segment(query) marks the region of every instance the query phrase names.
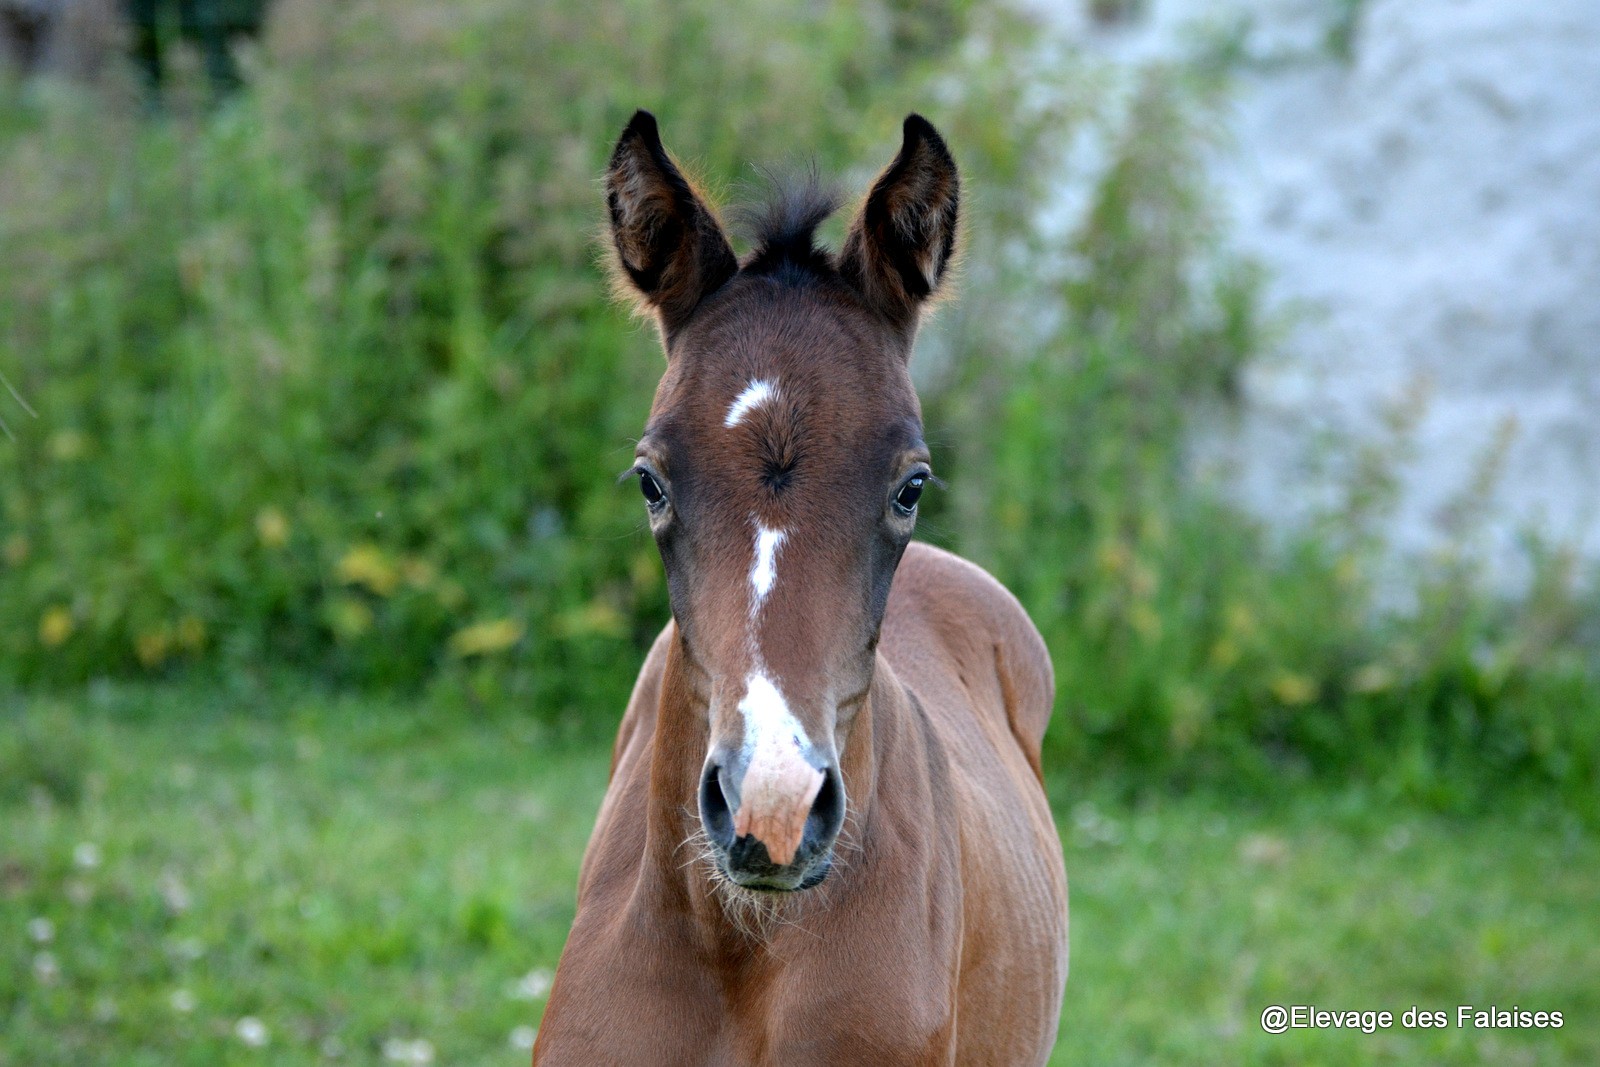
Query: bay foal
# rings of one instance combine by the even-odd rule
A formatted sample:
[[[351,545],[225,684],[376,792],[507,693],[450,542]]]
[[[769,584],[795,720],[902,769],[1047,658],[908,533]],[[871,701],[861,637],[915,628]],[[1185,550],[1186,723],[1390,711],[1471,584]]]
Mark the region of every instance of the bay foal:
[[[1067,965],[1066,877],[1040,777],[1040,746],[1054,698],[1050,663],[1042,640],[1015,599],[976,565],[910,540],[931,463],[907,366],[919,313],[950,263],[959,201],[957,167],[936,130],[918,115],[906,119],[900,153],[875,182],[837,256],[814,246],[813,232],[834,205],[812,189],[782,195],[757,227],[754,250],[740,263],[713,214],[664,151],[653,116],[639,111],[619,139],[605,180],[619,277],[655,316],[668,358],[634,467],[667,575],[674,618],[651,648],[618,732],[611,779],[581,871],[578,908],[533,1055],[536,1065],[1043,1064],[1055,1036]]]

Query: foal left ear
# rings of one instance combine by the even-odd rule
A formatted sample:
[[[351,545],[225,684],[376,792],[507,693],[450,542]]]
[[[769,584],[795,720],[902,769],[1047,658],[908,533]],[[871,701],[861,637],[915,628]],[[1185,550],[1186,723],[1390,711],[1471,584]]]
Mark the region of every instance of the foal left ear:
[[[840,255],[839,270],[874,307],[902,329],[913,330],[921,306],[938,288],[954,251],[959,207],[959,178],[955,161],[936,129],[920,115],[912,114],[905,118],[901,151],[875,183],[849,231]]]

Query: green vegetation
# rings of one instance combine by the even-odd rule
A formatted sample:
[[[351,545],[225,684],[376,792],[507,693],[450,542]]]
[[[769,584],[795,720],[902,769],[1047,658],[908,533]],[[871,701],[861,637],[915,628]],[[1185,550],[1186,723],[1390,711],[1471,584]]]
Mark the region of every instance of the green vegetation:
[[[938,41],[960,39],[959,10],[835,9],[779,1],[741,27],[698,3],[652,19],[621,4],[602,11],[557,3],[460,5],[443,21],[430,4],[286,2],[250,93],[207,112],[176,86],[164,115],[150,121],[135,103],[8,85],[0,133],[0,372],[39,417],[0,395],[11,439],[0,445],[0,670],[28,685],[174,671],[188,664],[250,670],[282,661],[353,686],[410,687],[435,681],[447,698],[518,704],[547,719],[604,720],[629,692],[628,663],[666,617],[664,586],[632,496],[616,486],[660,369],[653,338],[608,301],[592,241],[601,212],[595,184],[616,133],[636,105],[659,109],[675,142],[717,184],[744,173],[750,159],[780,162],[813,152],[830,171],[889,141],[913,93],[888,91]]]
[[[271,689],[98,685],[84,698],[17,698],[0,753],[0,1065],[370,1064],[419,1062],[425,1041],[438,1064],[520,1063],[571,918],[577,863],[605,782],[607,751],[591,744],[559,745],[524,715],[470,716],[283,685]],[[1262,810],[1202,794],[1134,803],[1061,776],[1057,812],[1072,880],[1073,959],[1057,1063],[1593,1063],[1600,1054],[1600,952],[1588,919],[1600,870],[1600,845],[1574,822],[1521,802],[1470,822],[1389,804],[1359,789],[1303,790]],[[1401,1010],[1512,1003],[1566,1013],[1562,1030],[1262,1034],[1256,1018],[1268,1003]]]
[[[1324,48],[1330,56],[1347,65],[1353,64],[1358,36],[1367,0],[1334,0],[1332,16],[1324,36]]]
[[[671,140],[717,190],[737,185],[749,161],[817,164],[863,185],[908,109],[930,111],[960,153],[970,195],[961,299],[929,328],[919,366],[937,466],[951,492],[930,497],[923,532],[990,567],[1024,599],[1055,652],[1062,697],[1050,751],[1057,767],[1133,767],[1143,779],[1274,784],[1283,773],[1376,776],[1389,791],[1452,810],[1483,803],[1503,781],[1539,783],[1593,815],[1600,792],[1600,589],[1554,550],[1538,555],[1530,591],[1508,600],[1488,589],[1473,563],[1474,495],[1463,496],[1458,549],[1379,601],[1380,525],[1402,448],[1330,452],[1337,504],[1288,537],[1264,530],[1193,473],[1187,453],[1197,417],[1224,418],[1244,368],[1271,346],[1252,268],[1225,255],[1201,180],[1217,72],[1157,69],[1124,87],[1083,65],[1015,62],[1031,35],[1013,19],[950,7],[764,5],[754,22],[719,20],[711,4],[681,3],[669,20],[624,6],[466,4],[441,21],[427,4],[297,2],[273,26],[247,92],[207,111],[178,83],[155,119],[130,100],[11,86],[0,126],[0,368],[8,440],[0,442],[0,673],[28,686],[64,686],[99,677],[254,674],[283,663],[364,692],[425,693],[441,705],[515,707],[569,730],[602,734],[628,691],[632,665],[667,613],[662,576],[631,493],[615,485],[660,366],[652,335],[608,302],[595,260],[596,178],[617,128],[639,103],[660,111]],[[1083,143],[1100,145],[1088,212],[1073,233],[1044,232],[1033,219]]]

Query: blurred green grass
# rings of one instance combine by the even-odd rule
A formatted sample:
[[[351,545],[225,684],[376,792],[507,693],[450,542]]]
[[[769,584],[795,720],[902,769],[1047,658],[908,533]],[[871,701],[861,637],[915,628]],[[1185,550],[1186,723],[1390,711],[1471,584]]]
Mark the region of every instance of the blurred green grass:
[[[6,749],[2,777],[29,787],[6,801],[0,857],[0,927],[5,930],[0,1061],[9,1064],[199,1064],[237,1062],[383,1062],[385,1043],[431,1039],[443,1062],[517,1062],[510,1040],[516,1026],[535,1023],[535,1005],[513,994],[531,972],[554,966],[572,916],[578,860],[605,780],[607,753],[595,747],[551,753],[526,721],[437,718],[423,709],[313,694],[239,698],[208,688],[123,691],[100,701],[26,700],[17,717],[19,731],[70,745],[79,756],[70,776],[79,792],[62,794],[60,758],[37,774],[33,747]],[[239,1019],[260,1019],[268,1041],[258,1052],[240,1040]],[[42,918],[54,929],[48,940],[31,936],[27,924]]]
[[[340,695],[295,681],[267,688],[100,684],[87,695],[14,697],[9,735],[34,739],[0,748],[0,826],[0,1065],[339,1063],[520,1063],[571,919],[578,861],[604,786],[609,751],[588,742],[561,742],[523,716],[446,714],[425,704]],[[1073,959],[1056,1064],[1595,1063],[1600,1056],[1600,944],[1593,936],[1593,904],[1600,881],[1600,843],[1560,809],[1523,796],[1472,820],[1449,818],[1354,787],[1302,786],[1254,804],[1208,791],[1127,797],[1107,781],[1053,781],[1072,889]],[[1268,1003],[1393,1010],[1494,1004],[1565,1012],[1562,1030],[1262,1034],[1256,1018]]]

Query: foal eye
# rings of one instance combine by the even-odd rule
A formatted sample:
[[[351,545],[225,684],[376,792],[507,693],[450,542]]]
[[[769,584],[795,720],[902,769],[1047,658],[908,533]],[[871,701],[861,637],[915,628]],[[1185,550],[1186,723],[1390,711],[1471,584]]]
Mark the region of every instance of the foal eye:
[[[918,474],[909,479],[901,488],[897,494],[894,501],[898,509],[905,513],[911,512],[916,506],[920,498],[926,479],[924,475]]]
[[[653,510],[661,506],[665,500],[665,493],[657,480],[648,471],[639,471],[639,482],[641,491],[649,508]]]

